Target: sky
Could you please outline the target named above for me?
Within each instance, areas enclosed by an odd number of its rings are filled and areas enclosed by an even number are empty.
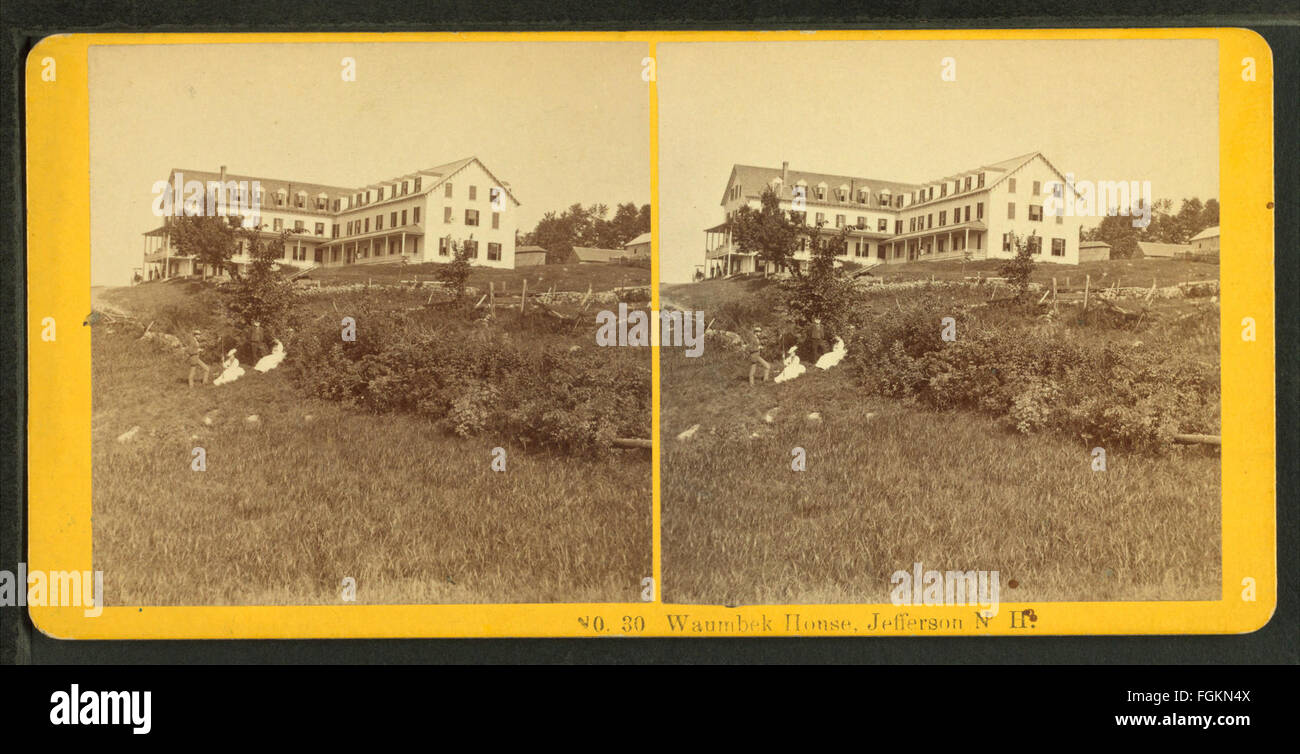
[[[1175,212],[1184,197],[1219,197],[1217,41],[1209,40],[1016,41],[934,41],[661,43],[657,45],[660,273],[663,282],[686,281],[704,260],[704,229],[724,220],[720,203],[733,164],[779,167],[786,160],[792,169],[919,183],[1038,150],[1062,172],[1073,172],[1078,180],[1150,181],[1154,198],[1173,198]],[[954,58],[956,81],[941,80],[941,60]]]
[[[216,171],[224,164],[231,173],[348,187],[359,186],[475,155],[520,199],[518,228],[528,232],[547,211],[559,211],[576,202],[608,204],[650,202],[649,91],[641,76],[646,43],[514,43],[446,42],[442,43],[149,45],[91,47],[90,58],[91,285],[124,285],[141,262],[143,233],[161,224],[151,211],[154,184],[175,168]],[[356,82],[343,82],[341,59],[356,59]]]

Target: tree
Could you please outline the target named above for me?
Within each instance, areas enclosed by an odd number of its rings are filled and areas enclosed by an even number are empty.
[[[1219,204],[1217,199],[1212,198],[1205,201],[1201,218],[1201,229],[1218,226],[1220,222],[1219,217]]]
[[[471,267],[467,245],[463,242],[450,241],[453,251],[453,261],[440,266],[436,273],[439,280],[450,287],[457,302],[463,298],[467,282],[471,272]]]
[[[1030,280],[1035,264],[1031,252],[1031,248],[1025,237],[1012,233],[1011,242],[1016,251],[1016,257],[1006,260],[1000,265],[999,272],[1016,291],[1015,298],[1019,301],[1024,299],[1028,293]]]
[[[171,218],[168,225],[173,244],[181,255],[193,257],[204,266],[205,272],[210,269],[220,272],[237,249],[236,238],[237,229],[231,222],[238,222],[238,218],[229,219],[224,216],[194,215]]]
[[[789,214],[780,208],[780,198],[772,187],[768,187],[761,196],[761,208],[756,210],[746,205],[733,214],[726,224],[736,246],[742,253],[756,253],[759,261],[773,264],[778,271],[795,268],[793,261],[801,230]]]
[[[1174,243],[1187,243],[1191,238],[1204,229],[1202,222],[1204,207],[1199,198],[1183,199],[1175,221],[1177,228],[1177,239]]]
[[[854,292],[853,283],[843,271],[836,268],[836,259],[847,252],[850,228],[846,225],[835,235],[822,237],[819,225],[811,234],[811,255],[807,273],[783,284],[782,304],[785,312],[800,330],[806,330],[814,320],[820,320],[826,332],[842,337],[849,322]]]
[[[239,326],[245,327],[256,321],[273,330],[285,325],[297,303],[298,293],[293,283],[278,273],[275,260],[283,258],[287,241],[292,231],[283,230],[271,238],[263,238],[263,225],[234,230],[238,241],[247,245],[250,261],[246,273],[237,276],[223,292],[227,310]]]

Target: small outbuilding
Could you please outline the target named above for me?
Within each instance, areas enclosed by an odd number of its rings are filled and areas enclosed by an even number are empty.
[[[1193,236],[1190,242],[1193,254],[1217,257],[1219,253],[1220,237],[1220,231],[1219,226],[1212,226]]]
[[[1192,248],[1190,244],[1175,244],[1140,241],[1136,243],[1144,258],[1173,258],[1185,256],[1190,253]]]
[[[1079,263],[1098,261],[1105,261],[1110,259],[1111,249],[1111,245],[1103,241],[1084,241],[1079,243]]]
[[[651,234],[646,232],[627,242],[624,246],[625,258],[629,260],[649,260],[651,252]]]
[[[531,245],[517,247],[515,251],[515,268],[542,265],[546,264],[547,253],[545,249],[539,246]]]
[[[623,252],[619,250],[590,247],[573,246],[569,262],[581,264],[606,264],[622,256]]]

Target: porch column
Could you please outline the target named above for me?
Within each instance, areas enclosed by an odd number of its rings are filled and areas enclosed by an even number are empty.
[[[401,253],[404,257],[406,254],[406,245],[405,241],[406,235],[405,231],[402,231],[401,236]]]

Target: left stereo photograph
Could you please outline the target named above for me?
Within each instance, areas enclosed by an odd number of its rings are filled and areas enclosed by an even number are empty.
[[[90,218],[90,516],[93,571],[102,573],[102,606],[396,605],[641,602],[652,567],[652,358],[647,347],[603,347],[598,332],[604,311],[622,319],[650,307],[650,99],[640,73],[645,43],[521,42],[92,45],[88,53]]]

